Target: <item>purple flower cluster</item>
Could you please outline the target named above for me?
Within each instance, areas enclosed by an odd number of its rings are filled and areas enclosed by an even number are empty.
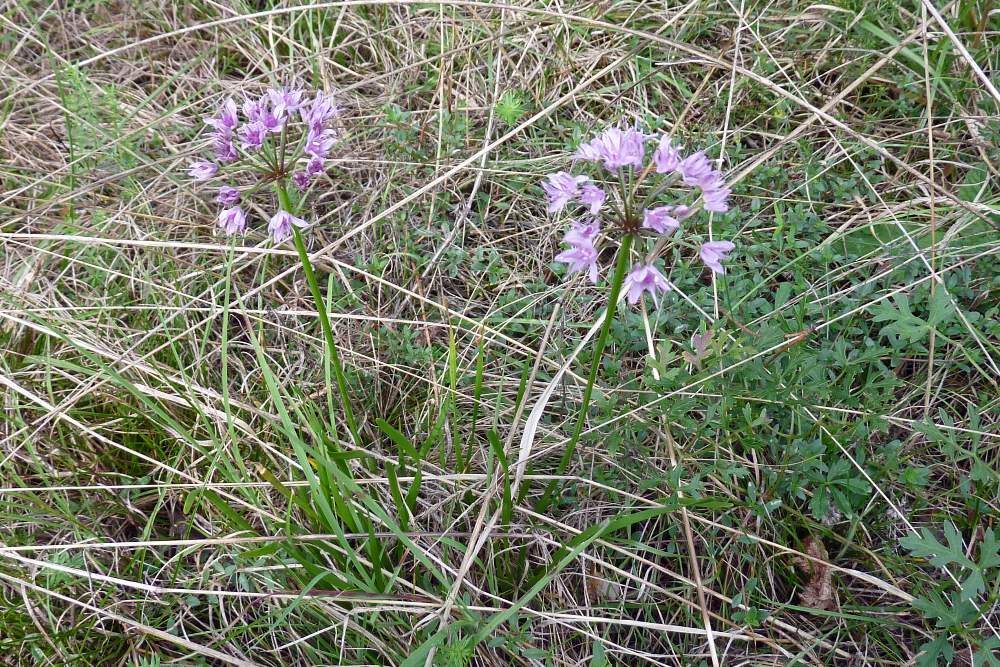
[[[568,247],[555,256],[555,261],[568,264],[568,274],[586,273],[595,284],[599,275],[595,242],[600,226],[597,216],[610,207],[625,234],[636,234],[645,229],[657,234],[672,235],[700,208],[710,212],[724,213],[729,210],[728,200],[731,193],[722,175],[702,151],[686,154],[665,135],[648,135],[637,128],[611,127],[579,147],[573,156],[574,162],[596,162],[616,177],[606,184],[587,176],[561,171],[548,175],[542,183],[549,213],[559,213],[574,203],[585,208],[591,219],[585,222],[575,222],[563,240]],[[660,271],[650,263],[633,266],[623,285],[628,301],[634,305],[647,290],[658,304],[658,294],[670,290],[670,284]],[[679,184],[698,191],[700,198],[684,203],[657,205],[648,201],[664,189],[651,186],[652,194],[647,196],[641,186],[652,173],[673,176],[664,185]],[[704,265],[716,273],[725,273],[723,263],[735,247],[729,240],[703,243],[698,253]],[[648,143],[655,143],[651,156],[647,161]],[[621,173],[628,168],[633,169],[631,173]]]
[[[211,138],[215,161],[198,160],[189,165],[189,174],[194,181],[203,182],[215,178],[223,167],[234,176],[248,172],[256,172],[257,177],[282,182],[290,175],[291,182],[301,191],[307,190],[312,180],[325,172],[325,161],[338,138],[336,130],[329,126],[339,113],[332,97],[319,90],[310,98],[304,90],[292,87],[270,88],[260,97],[246,98],[240,106],[231,97],[225,100],[214,117],[205,119],[204,123],[212,128]],[[239,205],[241,190],[227,184],[219,188],[216,199],[223,207],[218,217],[219,227],[228,235],[243,233],[247,225],[247,216]],[[284,210],[280,210],[271,218],[268,229],[277,244],[291,236],[293,226],[304,227],[307,223]],[[259,156],[245,161],[242,170],[237,163],[241,154]]]

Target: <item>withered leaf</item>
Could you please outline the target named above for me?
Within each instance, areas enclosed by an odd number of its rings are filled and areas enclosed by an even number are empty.
[[[830,609],[834,602],[834,593],[831,568],[823,563],[800,556],[795,557],[795,564],[810,578],[800,595],[800,605],[811,608],[825,610]],[[810,557],[823,561],[828,561],[829,556],[820,538],[809,536],[803,542],[806,552]]]

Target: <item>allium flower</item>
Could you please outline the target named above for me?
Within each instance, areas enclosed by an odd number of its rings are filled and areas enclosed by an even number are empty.
[[[339,111],[334,102],[333,96],[326,95],[320,91],[316,95],[311,104],[303,104],[299,110],[301,116],[304,122],[311,126],[314,125],[321,125],[338,115]]]
[[[690,186],[694,186],[701,187],[705,184],[712,182],[715,175],[715,170],[703,151],[699,151],[681,160],[677,169],[680,173],[684,183]]]
[[[273,238],[276,243],[281,243],[292,235],[292,225],[296,226],[300,228],[305,228],[308,223],[301,219],[295,217],[285,210],[279,210],[270,220],[268,227],[268,231],[272,234]]]
[[[645,209],[642,227],[654,230],[658,233],[667,233],[675,231],[680,225],[679,220],[671,215],[674,211],[674,206],[661,206],[653,209]]]
[[[195,181],[204,181],[209,179],[216,174],[218,167],[215,163],[207,161],[197,161],[190,164],[188,172],[189,174]]]
[[[580,185],[590,180],[585,176],[573,176],[567,172],[562,171],[547,175],[547,181],[541,184],[549,199],[547,210],[550,213],[556,213],[562,210],[568,202],[581,195]]]
[[[214,148],[217,159],[221,162],[230,162],[235,161],[238,155],[235,147],[233,144],[231,134],[225,134],[217,133],[215,137]]]
[[[600,225],[599,220],[595,219],[586,223],[577,222],[573,223],[570,230],[563,239],[564,243],[574,246],[593,246],[594,243],[600,230]]]
[[[246,227],[246,217],[241,207],[235,205],[234,207],[223,209],[220,213],[218,219],[219,226],[223,228],[227,236],[231,236],[238,233],[242,233]]]
[[[314,156],[308,161],[306,168],[306,176],[312,177],[320,175],[324,173],[324,159],[318,156]]]
[[[214,192],[215,199],[220,205],[217,221],[221,229],[228,235],[244,232],[250,221],[243,207],[260,188],[272,182],[280,200],[284,202],[290,186],[294,186],[305,193],[316,176],[323,174],[328,155],[338,139],[337,131],[326,124],[339,113],[332,97],[320,91],[309,97],[307,91],[292,86],[268,88],[262,95],[244,95],[239,103],[230,98],[224,100],[214,116],[204,121],[211,129],[213,160],[193,162],[189,168],[190,176],[199,182],[217,177],[227,163],[238,161],[241,177],[249,171],[257,180],[240,189],[225,183]],[[275,242],[280,243],[293,236],[295,228],[306,228],[308,223],[285,210],[279,210],[269,219],[268,230]],[[267,141],[271,143],[264,161],[248,159],[246,153],[260,150]]]
[[[219,189],[216,199],[216,201],[225,206],[231,206],[240,200],[240,192],[235,188],[229,186],[223,185]]]
[[[673,207],[673,217],[679,220],[683,220],[691,215],[692,211],[691,207],[684,205],[678,205]]]
[[[238,123],[238,111],[235,101],[231,98],[227,98],[221,105],[218,117],[204,120],[205,123],[213,127],[218,132],[222,134],[229,134],[235,129]]]
[[[700,251],[700,257],[703,263],[716,273],[721,274],[725,274],[725,269],[721,263],[729,259],[728,254],[734,250],[735,246],[732,242],[726,241],[712,241],[703,244]]]
[[[581,243],[561,252],[555,256],[554,261],[564,263],[569,265],[567,275],[571,275],[577,272],[581,272],[586,271],[592,283],[597,284],[599,276],[597,262],[598,254],[592,243]]]
[[[336,142],[337,134],[335,130],[329,129],[324,129],[320,126],[311,125],[304,150],[308,154],[315,157],[326,157],[330,150]]]
[[[668,136],[663,135],[658,146],[653,155],[653,159],[656,173],[668,173],[677,170],[680,164],[680,147],[675,147]]]
[[[263,110],[261,100],[252,100],[248,98],[243,101],[242,109],[249,122],[254,122],[259,121]]]
[[[626,291],[628,303],[633,305],[637,303],[645,291],[649,292],[653,299],[655,305],[659,307],[658,298],[659,292],[665,292],[670,290],[670,284],[658,269],[651,264],[643,265],[636,264],[626,277],[622,286]]]
[[[304,91],[297,89],[286,88],[276,89],[268,89],[266,93],[270,101],[273,111],[275,115],[282,118],[301,109],[304,104]]]
[[[606,193],[601,189],[591,183],[585,183],[582,187],[581,192],[578,199],[581,203],[590,207],[590,213],[595,216],[600,210],[606,199]]]
[[[633,166],[641,169],[645,154],[645,147],[646,135],[634,128],[622,129],[612,126],[590,142],[580,146],[574,157],[578,159],[602,162],[606,169],[613,172],[624,166]]]
[[[267,135],[268,131],[264,124],[258,121],[254,121],[244,124],[240,129],[240,135],[243,148],[248,151],[254,151],[260,147]]]
[[[703,187],[703,206],[706,211],[725,213],[729,208],[727,199],[731,193],[730,189],[726,187],[720,176],[719,178]]]
[[[269,108],[263,98],[260,103],[260,112],[256,122],[260,123],[268,132],[276,134],[281,132],[284,125],[284,116],[280,115],[273,110]]]

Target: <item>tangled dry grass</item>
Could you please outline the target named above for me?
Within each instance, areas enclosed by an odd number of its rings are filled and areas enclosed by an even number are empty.
[[[976,614],[942,626],[913,603],[965,577],[908,554],[898,539],[956,523],[972,561],[996,526],[999,394],[997,124],[997,12],[989,1],[936,5],[598,1],[556,3],[428,2],[8,2],[2,6],[0,257],[0,646],[9,664],[468,665],[913,664],[943,632],[961,665],[997,649],[996,580],[972,597]],[[708,146],[724,160],[740,214],[711,223],[739,239],[741,266],[726,284],[692,273],[679,275],[671,312],[633,311],[619,323],[585,436],[566,476],[553,474],[581,397],[586,355],[571,363],[604,307],[601,288],[561,279],[551,263],[561,230],[539,202],[538,178],[562,166],[580,137],[619,119],[655,125]],[[347,136],[321,188],[308,244],[324,285],[365,442],[347,441],[313,304],[293,249],[270,244],[260,224],[235,245],[215,233],[213,204],[185,176],[205,116],[227,95],[294,78],[338,93]],[[560,501],[538,512],[537,496],[558,477]]]

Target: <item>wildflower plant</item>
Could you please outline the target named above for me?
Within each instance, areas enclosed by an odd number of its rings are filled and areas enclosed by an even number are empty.
[[[214,116],[205,119],[204,123],[213,129],[210,134],[213,160],[197,160],[189,166],[189,175],[195,182],[216,187],[215,201],[222,207],[217,217],[218,226],[226,236],[246,233],[250,219],[242,204],[255,199],[264,202],[264,210],[273,210],[266,228],[274,243],[279,244],[292,238],[312,294],[334,370],[349,430],[357,442],[358,431],[346,391],[346,382],[321,291],[300,231],[311,224],[301,216],[315,180],[326,172],[328,156],[340,137],[334,125],[340,114],[333,97],[318,89],[312,93],[297,87],[268,88],[262,95],[246,97],[240,105],[231,97],[224,100]]]
[[[271,218],[268,230],[277,244],[293,236],[292,227],[305,228],[306,223],[295,216],[288,188],[289,182],[304,194],[316,178],[325,172],[327,159],[338,138],[337,130],[332,125],[339,114],[332,97],[318,90],[311,97],[303,88],[270,88],[257,98],[248,97],[239,105],[231,96],[223,102],[215,115],[203,121],[212,128],[211,137],[214,160],[197,160],[188,167],[191,178],[201,184],[220,180],[215,200],[224,207],[218,215],[218,226],[229,236],[246,232],[247,216],[240,202],[251,198],[271,186],[277,199],[277,210]]]
[[[649,135],[636,128],[611,127],[578,148],[573,157],[572,171],[558,171],[545,177],[541,185],[547,197],[547,211],[553,215],[567,211],[576,217],[561,242],[567,246],[553,259],[568,266],[567,276],[582,272],[594,284],[600,283],[599,243],[618,243],[617,259],[611,276],[607,310],[597,341],[580,412],[556,474],[564,474],[582,430],[606,342],[622,290],[629,305],[637,305],[647,292],[657,308],[662,294],[671,291],[671,284],[662,271],[658,258],[667,246],[673,244],[716,274],[725,274],[725,263],[736,246],[730,241],[706,240],[692,230],[700,212],[724,213],[729,210],[730,187],[702,150],[687,154],[667,135]],[[650,245],[645,260],[630,265],[632,249],[638,242]],[[540,508],[549,505],[554,488],[554,481],[542,497]]]

